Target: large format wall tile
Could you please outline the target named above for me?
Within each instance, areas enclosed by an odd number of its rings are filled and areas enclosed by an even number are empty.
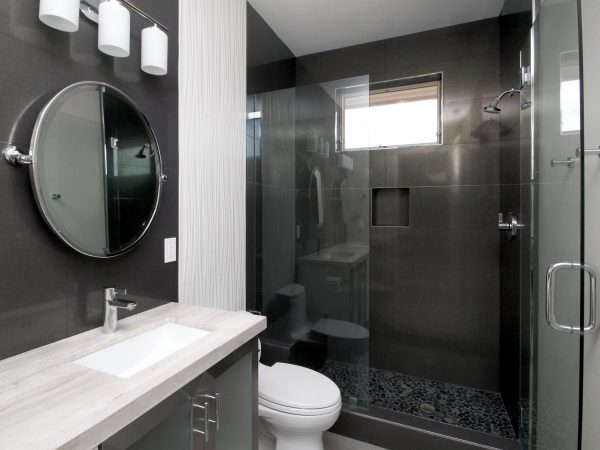
[[[246,134],[246,0],[181,0],[180,5],[180,172],[180,260],[179,285],[181,302],[233,310],[245,309],[245,231],[246,214],[245,210],[246,168],[245,154]]]

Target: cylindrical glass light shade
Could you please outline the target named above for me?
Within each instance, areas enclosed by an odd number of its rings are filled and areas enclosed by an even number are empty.
[[[143,29],[142,34],[142,46],[141,69],[145,72],[154,75],[166,75],[168,70],[168,35],[162,30],[156,26],[157,25]]]
[[[80,4],[79,0],[40,0],[39,15],[39,19],[45,24],[60,31],[71,32],[77,31],[79,27],[79,10]]]
[[[118,1],[114,0],[102,2],[99,6],[98,45],[99,50],[111,56],[118,57],[128,57],[130,53],[130,15],[129,10]]]

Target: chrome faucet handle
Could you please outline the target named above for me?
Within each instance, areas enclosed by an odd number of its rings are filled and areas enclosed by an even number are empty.
[[[107,301],[108,305],[119,309],[126,309],[130,311],[133,311],[137,306],[137,302],[132,300],[118,299],[114,300],[111,300]]]
[[[131,311],[137,307],[137,302],[133,300],[123,298],[121,297],[127,295],[127,289],[119,289],[114,287],[104,288],[105,306],[105,319],[102,331],[107,334],[113,333],[116,331],[118,318],[118,309],[125,309]]]
[[[106,301],[110,301],[115,300],[116,296],[119,295],[126,295],[127,293],[127,289],[121,289],[114,287],[109,287],[104,289],[104,297]]]

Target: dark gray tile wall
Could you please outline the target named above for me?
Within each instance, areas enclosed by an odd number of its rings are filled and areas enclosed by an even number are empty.
[[[528,391],[528,360],[521,367],[521,355],[528,355],[528,348],[521,348],[521,319],[528,321],[529,315],[529,229],[523,229],[515,240],[509,240],[502,236],[500,242],[500,390],[515,430],[519,430],[520,400],[520,388],[524,393]],[[529,146],[527,141],[522,141],[520,136],[526,136],[528,132],[522,133],[520,99],[515,97],[503,101],[500,121],[506,132],[501,136],[500,149],[500,175],[501,185],[500,206],[503,213],[516,212],[521,223],[528,223],[527,202],[521,200],[521,192],[529,194]],[[520,52],[523,51],[523,61],[527,60],[529,44],[529,31],[531,27],[531,1],[528,7],[519,0],[512,0],[506,3],[500,18],[501,40],[501,91],[520,86]],[[522,148],[527,150],[524,154],[524,164],[522,164]],[[525,326],[524,333],[528,332],[529,327]],[[530,340],[526,336],[525,343]]]
[[[144,23],[132,14],[132,56],[123,60],[116,60],[96,51],[96,27],[82,18],[79,32],[71,34],[59,32],[42,24],[37,17],[39,2],[35,0],[7,0],[0,3],[0,57],[5,64],[0,74],[0,143],[12,142],[28,147],[33,124],[44,100],[66,86],[84,80],[102,81],[115,85],[133,98],[147,116],[156,133],[168,178],[156,218],[145,238],[131,252],[113,259],[101,260],[81,256],[59,241],[46,226],[37,210],[30,186],[28,170],[23,167],[13,167],[0,160],[0,227],[3,231],[0,240],[2,255],[0,270],[0,359],[100,326],[103,311],[102,288],[110,284],[124,287],[140,297],[137,313],[169,301],[177,301],[177,263],[163,264],[163,238],[177,236],[178,224],[178,121],[177,114],[178,76],[178,4],[176,0],[139,0],[138,4],[170,28],[169,74],[163,78],[143,74],[139,68],[139,36]]]
[[[263,311],[275,297],[277,290],[294,280],[294,170],[294,92],[284,90],[295,86],[295,56],[251,5],[247,3],[247,112],[265,111],[264,118],[247,121],[247,232],[246,237],[247,309]],[[272,133],[279,128],[282,134]],[[265,201],[269,208],[263,209]],[[268,130],[263,137],[263,128]],[[279,249],[286,250],[279,254]]]
[[[370,177],[352,182],[344,188],[355,189],[367,187],[410,187],[410,228],[370,228],[369,233],[370,255],[370,362],[372,366],[484,389],[499,390],[499,346],[500,326],[498,233],[496,224],[500,203],[500,137],[509,132],[497,118],[483,113],[482,108],[498,93],[500,86],[500,30],[497,18],[297,58],[297,84],[301,85],[367,75],[371,82],[441,72],[443,76],[443,145],[394,149],[356,156],[355,161],[362,171],[367,164]]]

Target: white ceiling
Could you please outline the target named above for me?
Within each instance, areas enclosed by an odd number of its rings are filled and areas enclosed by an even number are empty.
[[[269,24],[296,56],[300,56],[427,30],[499,16],[504,0],[249,0],[250,3]]]

